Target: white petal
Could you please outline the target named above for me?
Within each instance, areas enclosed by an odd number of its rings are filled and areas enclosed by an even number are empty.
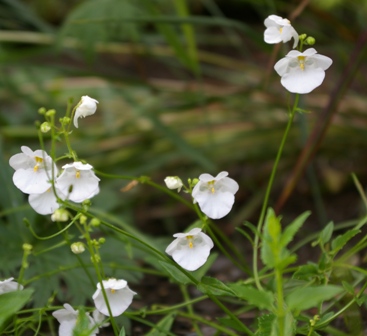
[[[278,74],[278,75],[283,76],[287,71],[289,64],[289,59],[285,58],[281,58],[274,66],[274,68]]]
[[[234,195],[229,192],[216,192],[213,194],[199,194],[196,199],[200,207],[201,211],[205,214],[210,218],[215,219],[219,219],[227,215],[230,211],[234,203]]]
[[[202,182],[209,182],[215,180],[215,179],[212,175],[205,173],[203,175],[202,173],[199,177],[199,180]]]
[[[211,247],[205,244],[200,245],[196,245],[192,248],[188,248],[190,247],[180,249],[173,252],[172,257],[181,267],[189,271],[195,271],[205,263],[210,253]]]
[[[302,55],[305,56],[309,57],[310,56],[316,55],[317,53],[317,51],[313,48],[309,48],[307,49],[304,51],[303,51]]]
[[[221,192],[229,192],[233,194],[234,194],[239,190],[239,186],[237,182],[231,178],[226,177],[222,179],[215,184],[215,189]]]
[[[13,177],[13,182],[18,189],[27,194],[42,193],[48,189],[50,185],[48,173],[43,169],[39,169],[37,172],[32,169],[19,169],[14,172]]]
[[[267,28],[264,33],[264,40],[266,43],[273,44],[281,42],[282,40],[279,28],[274,26]]]
[[[228,177],[228,172],[224,171],[219,173],[218,174],[215,178],[216,181],[218,181],[226,177],[227,175]]]
[[[313,56],[312,55],[312,59],[316,60],[317,66],[323,69],[324,70],[328,69],[332,64],[333,63],[332,59],[326,56],[317,54]]]
[[[281,82],[284,87],[289,91],[293,93],[305,94],[310,92],[322,84],[325,76],[325,72],[320,68],[312,69],[308,70],[306,67],[305,70],[298,69],[289,73],[287,73],[281,78]]]
[[[30,194],[28,200],[32,208],[38,213],[42,215],[53,214],[55,210],[59,208],[60,206],[54,193],[51,187],[48,190],[43,193],[39,194]]]

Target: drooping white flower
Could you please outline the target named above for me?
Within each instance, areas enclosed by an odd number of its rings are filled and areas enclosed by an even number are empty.
[[[181,192],[180,191],[183,185],[182,180],[177,176],[169,176],[165,178],[164,181],[167,187],[168,188],[172,190],[177,189],[177,192]]]
[[[325,70],[331,66],[332,60],[328,57],[317,54],[317,52],[314,48],[310,48],[302,52],[294,50],[290,51],[285,57],[277,62],[274,67],[276,71],[281,77],[281,84],[289,91],[293,93],[305,94],[310,92],[322,84],[325,77]]]
[[[3,281],[0,281],[0,295],[6,293],[15,291],[24,289],[23,288],[23,286],[12,280],[15,279],[12,277]]]
[[[281,42],[289,42],[293,37],[294,41],[293,48],[297,46],[299,40],[299,36],[298,34],[291,24],[289,20],[276,15],[270,15],[265,19],[264,23],[267,28],[264,33],[264,39],[266,43],[273,44]]]
[[[50,179],[52,179],[52,165],[54,175],[57,175],[57,168],[52,159],[44,150],[37,150],[33,152],[28,146],[21,146],[22,153],[13,155],[9,160],[10,165],[15,171],[13,175],[13,181],[16,187],[26,194],[39,194],[45,192],[50,186]]]
[[[195,186],[192,192],[192,196],[194,199],[194,203],[198,203],[202,212],[212,219],[219,219],[227,215],[230,211],[234,203],[234,195],[239,189],[238,183],[232,179],[228,177],[228,172],[221,172],[215,177],[209,174],[201,174],[199,177],[199,181]]]
[[[88,96],[82,96],[81,100],[78,105],[75,112],[73,121],[76,128],[78,128],[78,118],[92,115],[96,112],[98,101]]]
[[[89,199],[99,193],[99,183],[100,179],[94,174],[92,166],[88,164],[84,164],[81,162],[76,162],[69,164],[67,164],[62,167],[64,170],[61,175],[57,178],[56,187],[70,200],[77,203],[80,203],[87,199]]]
[[[171,256],[181,267],[189,271],[195,271],[204,264],[209,256],[210,252],[214,245],[212,240],[209,236],[202,232],[201,228],[195,228],[186,233],[178,233],[173,235],[176,239],[167,247],[165,252]]]
[[[103,280],[103,284],[110,307],[112,316],[118,316],[122,314],[130,305],[132,301],[133,297],[136,293],[129,288],[126,280],[119,280],[112,278],[108,280]],[[93,299],[97,310],[106,316],[110,316],[108,310],[107,305],[104,299],[101,284],[97,282],[97,290],[93,295]]]
[[[43,193],[37,194],[30,194],[28,198],[28,200],[32,208],[38,213],[42,215],[44,215],[53,214],[60,206],[54,193],[52,186],[51,187],[49,183],[49,188],[45,191]],[[61,191],[56,189],[56,192],[59,198],[64,199],[65,199],[65,197],[61,192]]]
[[[77,322],[79,311],[73,309],[68,303],[64,304],[64,308],[53,312],[52,315],[57,319],[60,324],[59,329],[59,336],[73,336],[73,330],[75,327]],[[89,330],[93,330],[89,336],[94,336],[98,334],[98,329],[95,322],[89,315],[87,312],[87,316],[89,320]]]

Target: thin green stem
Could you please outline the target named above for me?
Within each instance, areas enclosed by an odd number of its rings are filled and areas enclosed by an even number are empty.
[[[284,311],[283,287],[283,283],[282,272],[279,268],[276,268],[275,273],[276,278],[277,296],[277,303],[278,311],[277,315],[278,321],[278,334],[280,335],[284,335],[284,320],[285,316]]]
[[[289,133],[298,105],[299,98],[299,94],[296,94],[294,104],[289,116],[288,122],[280,144],[274,164],[272,170],[269,180],[264,199],[257,227],[258,234],[255,237],[254,242],[253,265],[253,274],[257,288],[262,290],[262,286],[259,280],[258,269],[258,251],[259,245],[260,235],[264,221],[266,209],[267,209],[270,195],[278,165],[284,148],[285,143]]]
[[[183,285],[180,285],[181,292],[183,296],[185,302],[190,302],[191,300],[187,290],[187,287]],[[193,326],[198,336],[203,336],[203,335],[196,321],[193,321]],[[187,306],[187,310],[190,315],[194,315],[195,314],[193,308],[191,304],[188,304]]]

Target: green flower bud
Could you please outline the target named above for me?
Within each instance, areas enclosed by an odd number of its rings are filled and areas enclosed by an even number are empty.
[[[100,237],[102,238],[99,238],[98,243],[101,245],[105,243],[106,239],[104,237]]]
[[[50,124],[47,122],[45,122],[41,124],[40,129],[42,133],[47,133],[51,128]]]
[[[314,37],[310,36],[308,37],[307,37],[304,43],[308,45],[314,45],[316,41]]]
[[[90,225],[96,227],[98,227],[100,224],[100,220],[96,218],[94,218],[90,221]]]
[[[22,245],[23,250],[26,252],[32,252],[30,251],[34,248],[33,247],[31,244],[25,243]]]
[[[45,107],[41,107],[40,109],[39,107],[38,113],[43,115],[44,114],[46,113],[46,108]]]
[[[82,223],[82,225],[86,224],[87,218],[86,216],[82,215],[81,216],[79,220],[81,225]]]
[[[53,109],[51,109],[46,112],[46,116],[49,117],[54,116],[56,113],[57,112]]]
[[[306,39],[307,35],[308,34],[300,34],[299,36],[299,40],[303,41],[304,40]]]

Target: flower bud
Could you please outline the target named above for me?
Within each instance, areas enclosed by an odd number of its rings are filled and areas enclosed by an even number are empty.
[[[98,243],[101,245],[105,243],[106,239],[104,237],[100,237],[102,238],[99,238]]]
[[[75,254],[80,254],[84,252],[85,250],[84,244],[81,242],[74,242],[76,243],[71,244],[71,251]]]
[[[54,222],[63,222],[68,221],[69,217],[69,214],[67,210],[62,208],[56,210],[55,211],[51,216],[51,220]]]
[[[299,36],[299,40],[303,41],[304,40],[306,39],[307,35],[308,34],[300,34]]]
[[[167,176],[164,181],[167,187],[168,188],[172,190],[177,189],[177,190],[179,193],[181,189],[183,185],[183,184],[181,180],[178,176]]]
[[[82,225],[86,224],[87,220],[87,217],[85,215],[81,215],[79,220]]]
[[[51,109],[47,111],[45,115],[48,117],[54,116],[56,113],[57,112],[53,109]]]
[[[41,132],[43,133],[47,133],[51,128],[50,124],[47,122],[43,122],[40,127]]]
[[[304,43],[308,45],[314,45],[316,41],[314,37],[310,36],[308,37],[307,37]]]
[[[39,107],[38,113],[43,115],[44,114],[46,113],[46,108],[45,107],[41,107],[40,109]]]
[[[23,250],[28,253],[31,252],[31,251],[33,247],[31,244],[25,243],[22,245]]]
[[[90,221],[90,225],[96,227],[98,227],[100,224],[100,220],[96,218],[94,218]]]

